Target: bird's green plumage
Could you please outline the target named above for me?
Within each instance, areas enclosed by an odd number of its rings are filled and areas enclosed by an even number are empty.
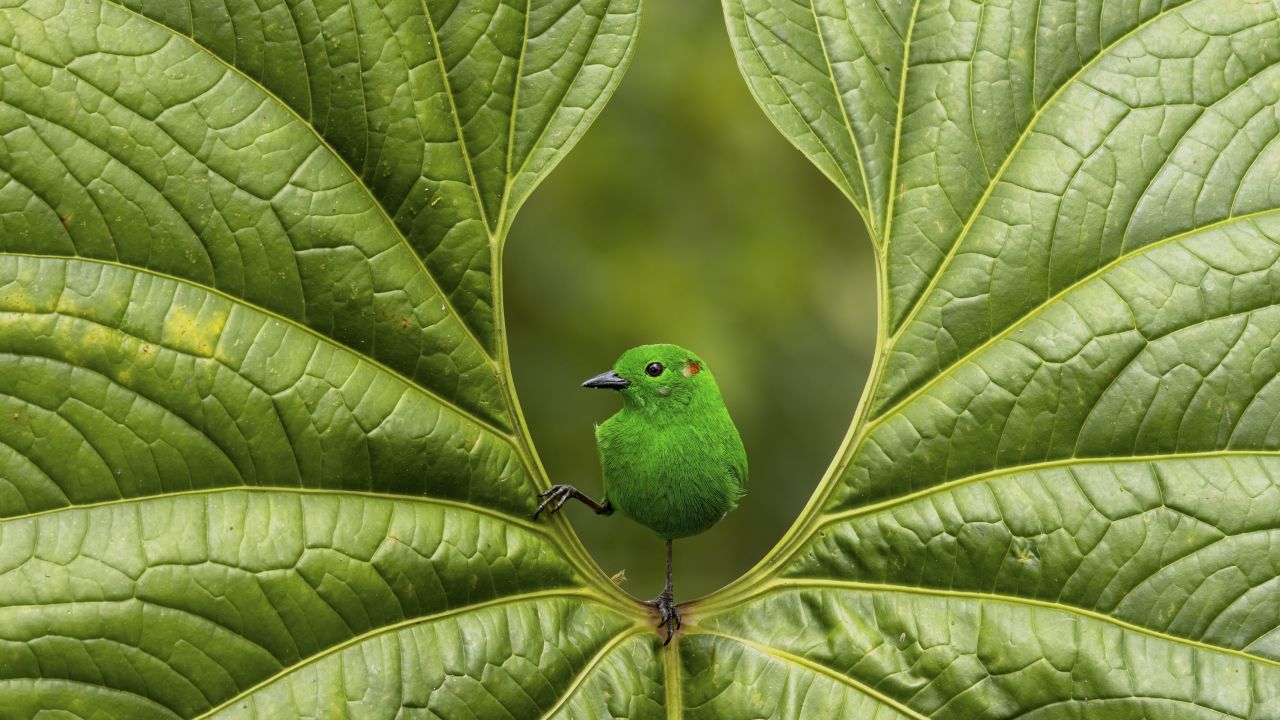
[[[602,466],[606,499],[618,510],[668,540],[702,533],[723,518],[745,493],[747,459],[738,431],[729,416],[711,370],[693,353],[674,345],[644,345],[625,352],[613,370],[631,384],[620,390],[624,400],[623,408],[596,428]],[[645,371],[654,363],[660,363],[664,370],[654,378]]]

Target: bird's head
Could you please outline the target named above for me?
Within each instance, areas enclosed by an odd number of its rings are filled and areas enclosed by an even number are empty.
[[[583,383],[583,387],[616,390],[622,393],[627,403],[650,409],[687,406],[699,399],[719,399],[719,393],[712,375],[704,362],[689,350],[670,344],[654,344],[635,347],[623,353],[612,369],[589,379]]]

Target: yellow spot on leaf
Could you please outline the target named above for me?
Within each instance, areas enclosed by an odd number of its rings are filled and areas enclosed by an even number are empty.
[[[174,305],[166,316],[163,331],[163,344],[188,353],[205,357],[212,357],[227,319],[227,312],[223,309],[202,308],[198,315],[185,305]]]

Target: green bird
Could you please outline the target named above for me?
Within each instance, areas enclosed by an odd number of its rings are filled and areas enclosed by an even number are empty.
[[[598,503],[570,485],[556,485],[538,496],[543,499],[534,515],[557,512],[569,499],[579,500],[601,515],[611,515],[615,509],[666,539],[666,584],[662,593],[648,603],[659,611],[659,628],[667,627],[666,645],[682,623],[674,601],[672,574],[672,540],[702,533],[720,521],[744,497],[748,464],[741,438],[725,406],[712,372],[696,354],[675,345],[658,344],[635,347],[621,355],[613,369],[586,380],[582,387],[617,390],[623,397],[623,408],[596,428],[606,498]]]

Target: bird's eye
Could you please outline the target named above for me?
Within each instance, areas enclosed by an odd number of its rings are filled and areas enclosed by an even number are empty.
[[[658,362],[652,362],[645,369],[646,374],[651,377],[659,377],[664,371],[664,366]]]

